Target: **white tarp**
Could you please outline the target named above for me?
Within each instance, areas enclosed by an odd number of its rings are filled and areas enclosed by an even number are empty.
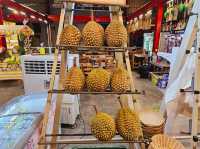
[[[173,125],[177,115],[178,110],[176,110],[182,106],[177,103],[181,102],[183,103],[186,102],[191,104],[190,101],[191,102],[193,98],[189,98],[191,97],[190,94],[186,94],[186,96],[184,96],[180,93],[180,89],[185,89],[191,87],[192,80],[195,69],[195,61],[196,53],[195,55],[192,51],[191,54],[188,54],[185,59],[183,66],[182,66],[180,71],[174,79],[168,86],[165,92],[165,95],[164,95],[161,107],[161,111],[162,111],[166,110],[168,118],[167,119],[165,127],[165,133],[170,134],[172,131],[173,133]],[[170,68],[171,70],[176,69],[176,62],[180,52],[182,52],[180,48],[175,48],[173,51],[172,55],[170,62]]]
[[[185,98],[190,97],[185,94],[181,94],[179,90],[182,88],[184,89],[190,87],[191,85],[192,79],[195,69],[195,54],[186,54],[186,50],[190,50],[191,49],[195,39],[196,39],[196,33],[198,32],[197,25],[197,15],[192,15],[194,16],[190,16],[186,29],[184,33],[182,42],[180,48],[176,48],[172,51],[172,55],[174,55],[174,59],[170,65],[170,69],[168,86],[165,93],[161,107],[162,112],[164,109],[167,113],[167,119],[165,127],[165,133],[169,134],[174,131],[173,130],[173,125],[175,120],[178,113],[178,107],[179,109],[181,105],[180,103],[191,101],[192,98],[188,99]],[[199,1],[195,1],[192,11],[193,12],[197,12],[198,10],[198,5]]]

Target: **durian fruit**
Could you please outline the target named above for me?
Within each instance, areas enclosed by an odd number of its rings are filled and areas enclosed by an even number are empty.
[[[110,46],[117,47],[121,47],[125,44],[123,43],[127,43],[128,39],[128,34],[126,29],[124,25],[119,21],[115,19],[113,20],[112,20],[110,24],[107,27],[105,31],[106,40],[109,47]]]
[[[102,68],[96,68],[94,69],[88,74],[86,82],[88,89],[92,91],[103,91],[109,86],[110,80],[110,73],[106,70]]]
[[[67,72],[66,77],[64,84],[65,91],[66,90],[70,92],[77,92],[82,90],[84,86],[85,82],[85,77],[82,70],[76,66],[76,58],[74,58],[74,63],[72,68]]]
[[[129,82],[128,73],[123,67],[118,65],[116,69],[114,71],[112,75],[111,82],[111,87],[113,91],[118,92],[126,92],[129,88]]]
[[[87,46],[102,46],[104,42],[104,30],[102,26],[96,22],[94,21],[89,21],[84,27],[82,33],[84,44]]]
[[[72,25],[68,25],[66,26],[65,26],[60,36],[60,44],[65,45],[69,45],[74,46],[79,45],[81,38],[81,33],[80,31],[76,26]]]
[[[124,107],[121,103],[122,108],[119,111],[116,120],[117,131],[118,131],[120,135],[123,139],[128,141],[137,140],[143,137],[143,134],[140,122],[140,120],[137,113],[129,108],[130,107]]]
[[[116,132],[116,128],[114,119],[112,117],[106,113],[96,111],[96,116],[92,118],[91,123],[91,132],[98,140],[103,141],[108,141],[110,140],[115,136]]]

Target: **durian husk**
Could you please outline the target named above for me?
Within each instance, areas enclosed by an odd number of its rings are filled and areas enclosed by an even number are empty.
[[[113,20],[112,20],[110,24],[107,27],[105,31],[106,43],[107,41],[108,46],[117,47],[121,47],[125,45],[128,41],[128,35],[127,31],[125,27],[119,20],[115,19]]]
[[[185,148],[180,142],[175,139],[169,137],[165,135],[159,134],[157,135],[156,135],[152,137],[152,141],[149,146],[148,149],[185,149]]]
[[[114,71],[112,75],[111,82],[111,87],[113,91],[118,92],[125,92],[129,89],[130,85],[129,81],[128,72],[121,66],[117,66],[117,67]]]
[[[106,70],[102,68],[96,68],[94,69],[88,74],[86,82],[87,86],[87,88],[91,91],[105,91],[108,86],[109,86],[110,82],[110,73]]]
[[[89,21],[84,27],[82,33],[84,44],[87,46],[102,46],[104,43],[104,30],[102,26],[96,22],[94,21]]]
[[[141,126],[140,120],[137,113],[129,108],[127,107],[122,107],[119,111],[117,116],[116,121],[117,130],[122,138],[125,140],[130,141],[137,140],[143,138],[143,134]]]
[[[80,43],[81,37],[81,33],[79,29],[75,26],[73,25],[69,25],[69,24],[64,27],[62,32],[60,36],[60,43],[61,45],[74,46],[78,46]],[[72,50],[76,50],[77,49],[72,47]]]
[[[98,140],[103,141],[108,141],[110,140],[115,136],[116,132],[116,128],[114,119],[109,115],[107,113],[99,112],[98,112],[95,117],[92,118],[91,123],[91,132]]]
[[[82,70],[76,66],[74,66],[68,71],[70,72],[67,72],[65,81],[64,86],[65,90],[69,91],[70,92],[78,92],[82,90],[85,84],[85,78],[84,74]]]

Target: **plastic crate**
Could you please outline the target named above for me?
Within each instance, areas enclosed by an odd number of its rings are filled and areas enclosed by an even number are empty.
[[[154,86],[157,86],[159,80],[162,79],[162,73],[156,73],[152,72],[150,73],[151,75],[151,81]]]

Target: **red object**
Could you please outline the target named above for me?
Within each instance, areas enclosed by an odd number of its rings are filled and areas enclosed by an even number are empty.
[[[163,13],[163,1],[161,0],[153,0],[153,3],[155,7],[156,8],[153,8],[157,10],[156,17],[155,27],[154,38],[153,50],[156,54],[158,51],[159,46],[160,34],[162,25]]]
[[[6,41],[5,35],[0,35],[0,54],[6,53],[4,52],[7,50]]]
[[[91,20],[92,19],[91,16],[74,16],[74,22],[77,23],[85,23]],[[103,23],[110,22],[110,17],[106,16],[101,16],[97,17],[94,17],[94,19],[96,22]]]
[[[3,25],[3,11],[2,7],[4,6],[0,5],[0,25]]]
[[[23,22],[24,19],[28,18],[28,17],[20,15],[12,14],[8,15],[5,17],[5,20],[17,22]],[[37,21],[32,19],[31,19],[32,22]]]
[[[29,18],[31,21],[38,21],[39,18],[43,19],[41,20],[45,20],[49,21],[46,15],[43,14],[38,12],[39,11],[36,11],[17,2],[10,0],[0,0],[0,4],[3,6],[9,7],[18,11],[19,12],[21,11],[25,13],[29,16],[31,16],[31,15],[35,17],[35,19]],[[10,18],[20,19],[15,21],[21,21],[22,16],[23,17],[26,18],[25,16],[18,14],[20,15],[15,15],[15,17],[13,16]]]
[[[48,19],[53,22],[59,22],[60,16],[58,15],[48,15]]]
[[[75,15],[74,18],[74,22],[77,23],[85,23],[91,20],[91,16],[89,15],[83,15],[85,16],[79,15]],[[103,23],[109,23],[110,21],[110,17],[108,16],[100,16],[98,17],[94,17],[94,19],[96,22]],[[59,22],[59,15],[49,15],[48,18],[49,20],[55,22]]]
[[[0,34],[0,54],[4,53],[6,50],[7,49],[6,44],[5,36]],[[3,10],[1,5],[0,8],[0,25],[3,25]]]

